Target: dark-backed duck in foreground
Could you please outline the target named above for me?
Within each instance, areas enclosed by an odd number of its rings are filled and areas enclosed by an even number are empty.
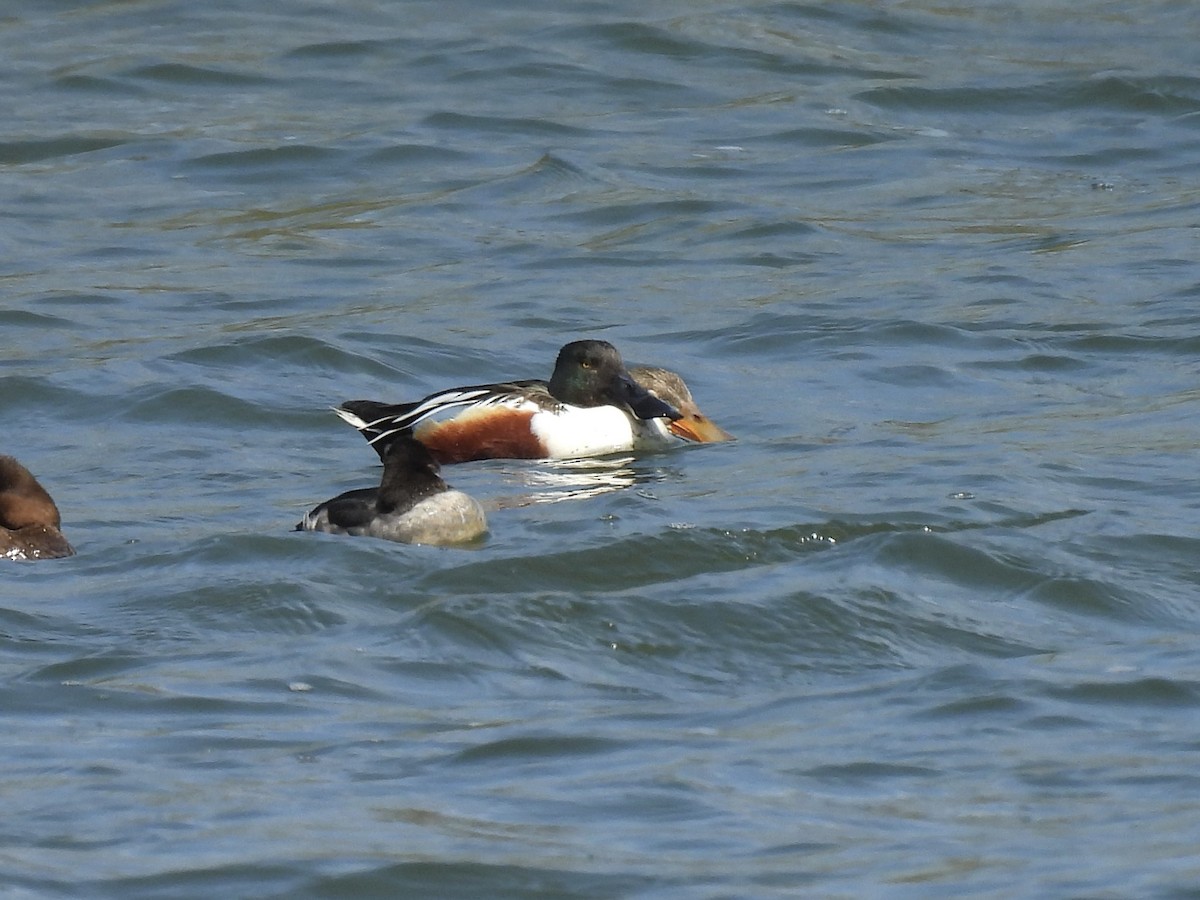
[[[348,491],[319,505],[305,516],[295,529],[374,537],[405,543],[443,545],[464,543],[480,538],[487,530],[486,516],[480,503],[465,493],[449,488],[439,474],[439,466],[427,448],[406,431],[392,436],[385,444],[383,457],[384,469],[380,487]]]

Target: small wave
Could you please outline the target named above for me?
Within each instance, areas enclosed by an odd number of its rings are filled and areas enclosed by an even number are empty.
[[[85,154],[120,146],[128,142],[125,137],[87,137],[72,135],[65,135],[60,137],[31,140],[0,142],[0,164],[24,164]]]

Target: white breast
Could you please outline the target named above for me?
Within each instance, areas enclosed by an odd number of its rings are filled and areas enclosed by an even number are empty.
[[[586,408],[566,406],[555,412],[543,411],[534,416],[530,424],[534,433],[547,449],[548,457],[561,459],[593,456],[644,448],[664,446],[671,441],[660,420],[639,421],[616,407],[608,406]]]

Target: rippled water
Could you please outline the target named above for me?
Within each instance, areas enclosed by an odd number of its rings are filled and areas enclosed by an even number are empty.
[[[8,106],[1,137],[0,452],[17,454],[56,496],[78,556],[0,572],[0,709],[4,709],[0,881],[13,896],[214,897],[1199,897],[1200,588],[1195,467],[1200,280],[1197,247],[1200,14],[1191,3],[426,3],[16,2],[0,16],[0,64]],[[495,461],[450,468],[448,480],[492,505],[492,534],[477,550],[443,550],[290,532],[313,503],[379,478],[374,453],[328,409],[346,398],[413,399],[440,387],[546,374],[560,344],[584,335],[612,339],[628,358],[681,370],[704,409],[739,441],[578,465]]]

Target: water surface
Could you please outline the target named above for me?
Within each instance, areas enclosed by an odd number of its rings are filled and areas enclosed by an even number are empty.
[[[9,103],[1,138],[0,452],[17,454],[57,497],[76,558],[6,568],[0,588],[4,885],[29,897],[1195,897],[1200,881],[1198,511],[1194,461],[1199,317],[1196,14],[1190,3],[436,3],[314,0],[269,10],[232,3],[21,1],[0,18],[0,69]],[[580,336],[611,339],[629,358],[682,371],[704,409],[739,441],[581,464],[496,461],[451,468],[448,480],[493,505],[491,535],[475,549],[431,549],[289,531],[315,502],[379,478],[374,453],[328,409],[351,397],[408,400],[445,386],[546,375],[559,345]]]

